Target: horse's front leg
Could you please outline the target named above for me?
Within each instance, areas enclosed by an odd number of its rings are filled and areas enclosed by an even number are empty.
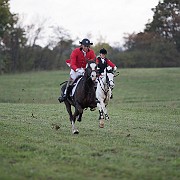
[[[79,113],[77,121],[81,122],[82,118],[82,113]]]
[[[76,122],[72,121],[72,133],[75,134],[79,134],[79,132],[75,125],[75,123]]]
[[[104,111],[105,116],[105,120],[109,120],[109,117],[107,111],[107,107],[106,109],[107,105],[108,104],[104,104],[103,113]]]
[[[82,119],[83,109],[79,103],[77,101],[75,105],[76,109],[76,116],[78,116],[78,117],[77,121],[81,122]]]
[[[72,133],[75,134],[79,134],[79,132],[75,125],[76,118],[79,114],[80,116],[80,114],[77,108],[75,106],[75,111],[73,116],[72,125]]]
[[[100,100],[97,104],[97,106],[99,110],[99,119],[104,119],[104,115],[102,107]]]
[[[79,103],[77,101],[75,105],[77,111],[79,112],[75,112],[81,114],[83,113],[83,109]]]
[[[97,106],[99,110],[99,126],[100,128],[104,128],[104,115],[101,103],[102,103],[100,100],[97,104]]]
[[[81,122],[82,118],[82,114],[84,113],[79,113],[79,111],[77,111],[76,115],[77,121]]]
[[[69,115],[70,122],[72,125],[73,117],[71,107],[71,105],[68,101],[64,101],[64,102],[66,106],[67,111]]]
[[[107,107],[108,103],[110,100],[111,94],[112,92],[110,88],[109,89],[108,94],[107,94],[105,102],[102,104],[104,104],[103,111],[105,115],[105,119],[108,120],[109,120],[109,117],[107,111]]]
[[[101,111],[102,110],[106,120],[109,120],[109,117],[107,113],[107,107],[106,109],[107,103],[106,105],[102,99],[100,102],[101,107]]]

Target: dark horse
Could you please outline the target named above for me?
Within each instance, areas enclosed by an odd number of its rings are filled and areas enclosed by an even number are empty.
[[[70,118],[70,121],[72,125],[72,133],[74,134],[78,134],[79,132],[75,125],[76,117],[78,122],[80,122],[82,118],[83,110],[89,107],[91,111],[92,110],[96,107],[97,107],[96,98],[95,87],[96,74],[97,66],[95,62],[96,61],[88,61],[86,67],[85,72],[83,76],[76,79],[70,93],[68,93],[68,97],[67,98],[64,102]],[[65,89],[66,85],[66,84],[64,84],[61,89],[61,90],[62,95]],[[71,106],[72,107],[73,105],[75,109],[74,114],[72,112]]]

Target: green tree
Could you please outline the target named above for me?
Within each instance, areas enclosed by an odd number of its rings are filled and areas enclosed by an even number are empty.
[[[0,74],[4,72],[2,71],[5,71],[5,62],[6,56],[4,52],[4,45],[3,40],[4,34],[10,26],[12,22],[12,18],[11,14],[9,10],[9,0],[0,0]]]
[[[154,12],[153,21],[147,24],[144,32],[128,34],[125,38],[125,42],[124,46],[127,51],[121,56],[122,58],[123,66],[136,67],[171,67],[180,66],[180,62],[179,61],[180,57],[179,44],[180,38],[176,38],[180,36],[180,14],[179,7],[180,1],[174,0],[164,0],[164,2],[159,2],[157,6],[153,10]]]
[[[0,0],[0,39],[2,40],[4,33],[11,27],[13,20],[13,16],[10,12],[9,7],[9,0]]]
[[[175,43],[178,50],[179,52],[180,50],[180,1],[178,0],[165,0],[163,1],[158,3],[158,5],[154,8],[152,9],[154,13],[153,20],[152,22],[146,24],[146,27],[145,32],[154,32],[161,36],[162,37]]]
[[[20,58],[20,48],[22,48],[25,44],[26,40],[24,36],[24,30],[17,24],[18,20],[18,16],[16,14],[12,14],[10,11],[9,4],[9,0],[0,0],[0,47],[1,59],[0,63],[2,67],[3,64],[3,69],[8,72],[15,71],[17,70],[20,62],[19,60]]]
[[[18,17],[14,15],[13,17],[14,21],[9,29],[4,32],[3,38],[2,40],[4,48],[4,52],[6,56],[6,71],[11,72],[13,71],[14,72],[20,69],[21,65],[21,49],[24,48],[25,45],[27,40],[25,37],[25,33],[24,29],[20,27],[17,23],[18,21]]]

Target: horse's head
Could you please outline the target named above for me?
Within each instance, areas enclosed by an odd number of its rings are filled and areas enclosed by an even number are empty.
[[[106,82],[109,86],[112,90],[113,89],[115,85],[114,80],[114,75],[113,68],[109,66],[105,69],[106,78]]]
[[[85,70],[87,74],[88,78],[89,76],[94,82],[96,80],[97,76],[97,66],[95,61],[91,60],[89,60],[86,65],[86,70]]]

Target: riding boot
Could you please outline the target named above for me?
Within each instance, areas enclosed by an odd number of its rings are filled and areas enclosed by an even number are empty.
[[[64,102],[67,98],[69,92],[69,88],[73,83],[72,79],[69,79],[68,83],[67,81],[66,87],[62,96],[58,98],[58,99],[60,103]]]

